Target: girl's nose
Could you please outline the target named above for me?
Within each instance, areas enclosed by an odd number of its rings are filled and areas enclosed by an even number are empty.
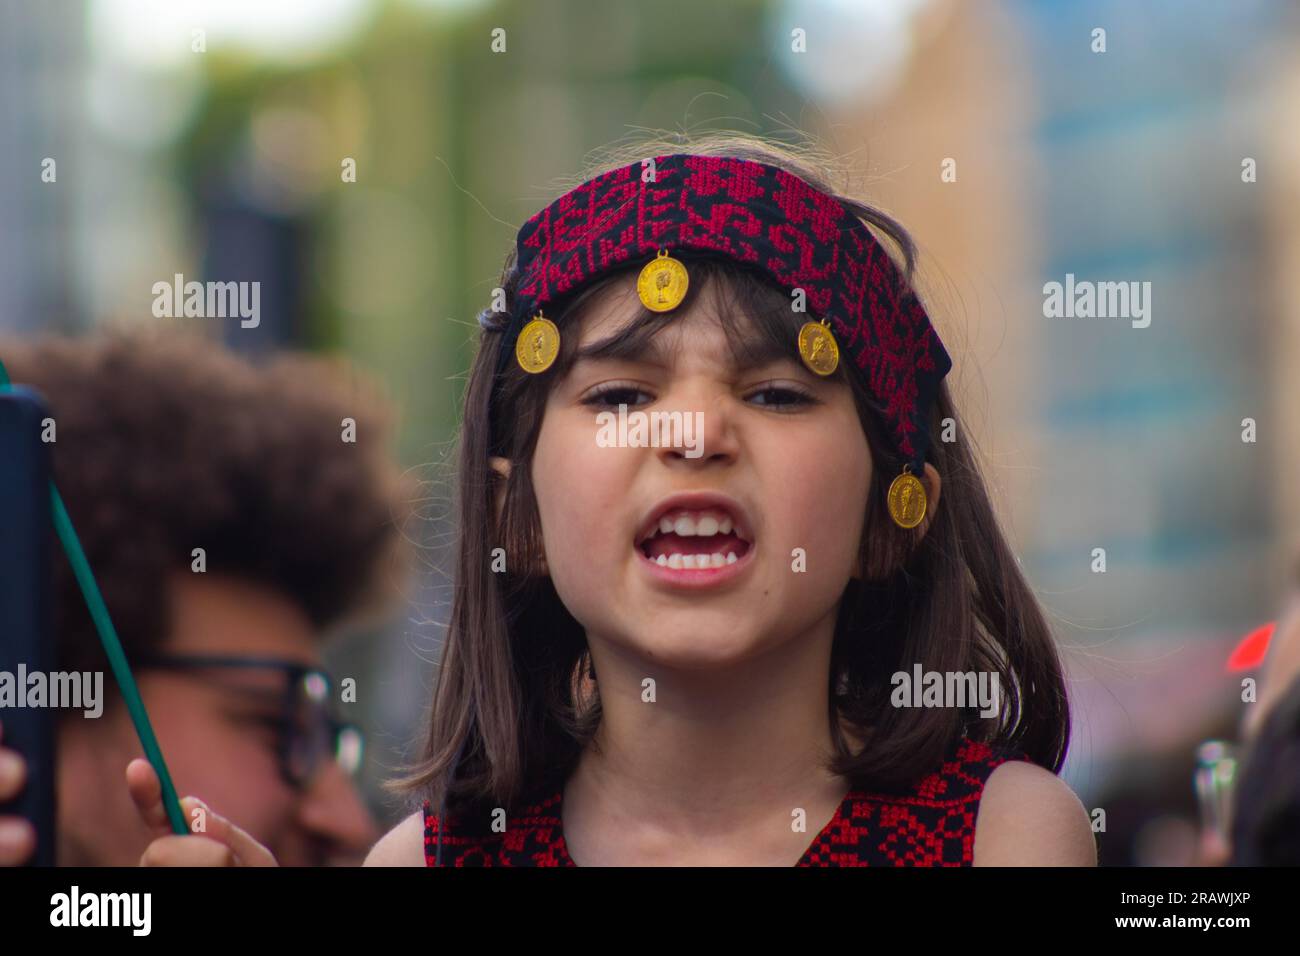
[[[680,410],[682,418],[681,441],[671,447],[662,447],[658,450],[665,462],[676,465],[707,462],[734,461],[738,457],[740,445],[736,419],[736,403],[726,390],[714,384],[680,389],[678,398],[665,403],[666,407]]]

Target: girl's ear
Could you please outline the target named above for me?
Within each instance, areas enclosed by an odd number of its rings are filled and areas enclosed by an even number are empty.
[[[925,488],[927,503],[925,516],[921,523],[913,532],[918,540],[923,537],[928,530],[937,511],[940,499],[942,482],[939,474],[931,463],[926,461],[921,479]]]
[[[941,478],[935,467],[927,461],[920,479],[925,487],[927,501],[926,514],[921,523],[914,529],[906,530],[893,526],[887,515],[884,520],[891,523],[890,530],[898,541],[905,540],[896,536],[903,536],[908,543],[903,546],[908,553],[917,546],[928,530],[936,513],[941,494]],[[863,560],[861,554],[856,558],[851,576],[856,579],[867,579],[875,580],[885,572],[881,570],[882,564],[892,570],[893,564],[899,558],[889,556],[887,551],[884,556],[879,556],[871,559],[872,573],[868,576],[864,571]]]
[[[499,456],[492,456],[489,460],[490,467],[501,477],[495,493],[495,499],[494,524],[499,526],[504,505],[504,498],[508,480],[511,472],[512,464],[509,459]]]
[[[494,495],[494,526],[499,527],[501,520],[509,478],[512,470],[512,463],[509,459],[499,456],[490,456],[489,461],[490,467],[496,472],[500,479]],[[548,576],[549,572],[544,553],[539,558],[540,572],[541,576]]]

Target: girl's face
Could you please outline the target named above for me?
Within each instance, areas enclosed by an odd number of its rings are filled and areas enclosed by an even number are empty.
[[[815,376],[793,355],[751,368],[737,368],[716,315],[722,303],[710,281],[690,303],[658,320],[672,323],[651,340],[648,353],[630,357],[580,358],[549,396],[532,466],[547,568],[561,599],[592,640],[603,640],[664,666],[687,669],[716,667],[762,653],[819,625],[832,628],[839,601],[855,566],[864,525],[871,468],[869,448],[848,386]],[[582,347],[607,339],[642,314],[633,277],[624,277],[596,294],[577,332]],[[644,415],[646,443],[660,438],[661,447],[608,446],[618,436],[619,403],[627,404],[627,435],[636,440],[636,419]],[[681,412],[676,448],[661,446],[671,436],[656,427],[653,413]]]

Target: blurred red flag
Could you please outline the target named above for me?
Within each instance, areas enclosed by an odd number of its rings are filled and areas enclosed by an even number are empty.
[[[1261,664],[1265,656],[1277,622],[1269,622],[1245,635],[1233,651],[1228,660],[1226,668],[1230,671],[1236,671],[1256,668]]]

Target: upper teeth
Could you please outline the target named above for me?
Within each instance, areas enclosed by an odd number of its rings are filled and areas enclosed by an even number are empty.
[[[681,536],[711,536],[717,534],[730,534],[733,529],[733,520],[725,512],[677,512],[671,515],[665,515],[660,518],[657,531],[663,534],[674,533]]]

